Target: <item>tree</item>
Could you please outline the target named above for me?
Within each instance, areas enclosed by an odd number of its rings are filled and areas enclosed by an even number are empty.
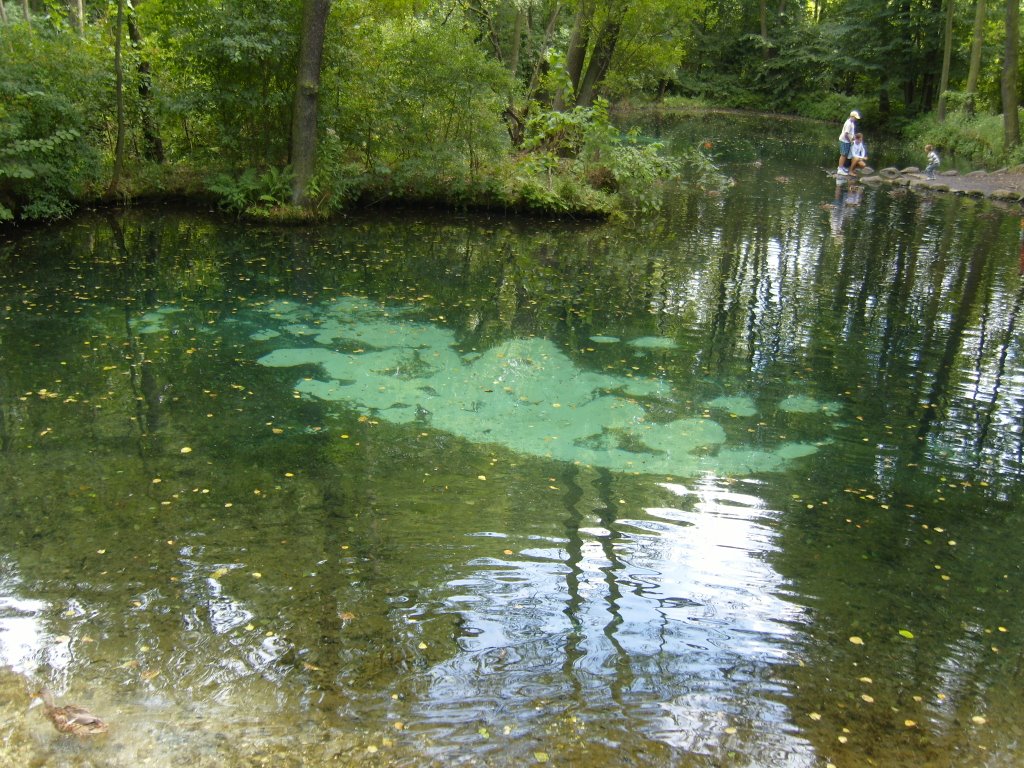
[[[116,194],[119,188],[123,171],[126,127],[125,122],[124,87],[124,78],[122,58],[122,47],[124,8],[124,0],[117,0],[117,10],[114,33],[114,64],[116,111],[116,138],[114,154],[114,165],[108,190],[108,194],[112,196]]]
[[[1019,25],[1019,0],[1007,0],[1006,21],[1005,51],[1001,82],[1004,136],[1004,149],[1008,152],[1020,144],[1020,127],[1018,110],[1019,102],[1017,89],[1018,83],[1019,49],[1020,42]]]
[[[946,95],[949,85],[949,79],[953,42],[953,30],[954,0],[946,0],[946,6],[942,71],[940,76],[939,95],[937,110],[937,117],[940,122],[945,121],[946,111]]]
[[[981,65],[982,50],[984,42],[984,30],[986,15],[986,0],[977,0],[973,28],[969,70],[966,88],[966,109],[969,115],[974,113],[974,101],[976,94]]]
[[[304,0],[304,6],[298,68],[295,91],[291,132],[291,160],[293,171],[292,203],[298,205],[308,205],[309,185],[315,171],[317,140],[317,114],[326,26],[332,0]]]

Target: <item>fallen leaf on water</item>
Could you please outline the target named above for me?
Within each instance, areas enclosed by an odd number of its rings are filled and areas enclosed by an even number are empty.
[[[211,578],[218,580],[222,577],[228,573],[228,569],[223,567],[217,569],[211,573]]]
[[[350,612],[344,611],[338,614],[338,617],[344,621],[350,621],[355,619],[355,614]]]
[[[192,448],[187,446],[180,448],[180,453],[185,454],[191,453],[192,452]]]
[[[514,551],[510,549],[506,549],[502,551],[504,555],[513,555]]]
[[[984,725],[987,721],[985,717],[978,715],[976,715],[971,718],[972,723],[979,725]]]
[[[855,645],[863,645],[864,643],[862,638],[858,636],[852,636],[849,638],[849,642]]]
[[[904,722],[905,727],[910,728],[916,727],[917,724],[916,721],[910,719],[906,719]]]
[[[548,753],[539,751],[534,753],[534,757],[538,763],[544,763],[548,762],[549,758]]]
[[[913,633],[906,629],[900,629],[898,633],[901,636],[908,639],[913,639],[914,637]]]
[[[874,703],[874,698],[868,694],[862,694],[861,699],[867,703]]]
[[[821,713],[816,712],[813,712],[809,713],[810,720],[811,719],[815,721],[820,721],[822,717]]]

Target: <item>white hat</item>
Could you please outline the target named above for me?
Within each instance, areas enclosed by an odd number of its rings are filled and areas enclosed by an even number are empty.
[[[862,118],[857,110],[853,110],[852,112],[851,110],[850,116],[858,120]]]

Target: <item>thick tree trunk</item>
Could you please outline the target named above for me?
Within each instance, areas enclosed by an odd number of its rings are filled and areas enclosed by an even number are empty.
[[[31,13],[28,0],[22,0],[23,13],[25,21],[31,21]]]
[[[8,23],[8,19],[5,7],[4,8],[3,0],[0,0],[0,23],[4,24]]]
[[[599,33],[585,73],[579,86],[576,101],[577,105],[587,107],[592,105],[597,93],[598,87],[605,77],[610,67],[621,29],[621,22],[625,9],[621,8],[616,11],[614,15],[607,20]]]
[[[937,115],[939,122],[944,121],[946,114],[946,93],[948,89],[953,40],[952,35],[954,8],[954,0],[946,0],[946,9],[944,35],[943,62],[940,79]]]
[[[293,174],[292,204],[309,205],[309,184],[315,171],[317,140],[318,101],[323,51],[331,0],[304,0],[304,7],[298,69],[294,101],[291,137],[291,159]]]
[[[1019,101],[1017,93],[1020,37],[1019,24],[1019,0],[1011,0],[1007,2],[1006,19],[1006,35],[1004,61],[1001,82],[1001,89],[1004,130],[1004,148],[1008,151],[1020,144],[1020,124],[1018,112]]]
[[[509,56],[507,63],[508,70],[515,76],[518,70],[521,47],[522,30],[526,14],[522,11],[517,11],[513,29]]]
[[[164,162],[164,150],[161,137],[153,115],[151,85],[152,87],[151,65],[149,61],[141,55],[142,37],[138,28],[133,10],[129,15],[127,21],[129,38],[135,51],[140,52],[138,66],[139,82],[138,89],[140,100],[141,124],[143,135],[143,154],[146,159],[160,164]]]
[[[984,29],[986,17],[986,0],[977,0],[973,30],[970,63],[966,87],[966,109],[969,115],[974,115],[974,98],[976,94],[981,65],[981,61],[984,38]]]
[[[83,0],[69,0],[69,7],[75,18],[76,28],[80,36],[84,35],[84,9]]]
[[[108,188],[108,195],[113,196],[119,191],[124,162],[125,128],[125,111],[123,87],[122,40],[123,34],[124,0],[118,0],[114,34],[115,38],[114,43],[115,94],[116,104],[116,140],[114,152],[114,164],[110,184]]]
[[[566,54],[566,70],[571,85],[572,93],[567,95],[561,92],[555,98],[555,108],[560,111],[564,109],[568,101],[575,103],[578,92],[587,50],[589,46],[590,32],[593,22],[594,4],[592,0],[582,0],[577,8]]]

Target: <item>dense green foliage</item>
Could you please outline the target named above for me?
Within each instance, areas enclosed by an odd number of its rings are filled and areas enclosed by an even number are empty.
[[[1016,160],[1012,144],[997,135],[1005,24],[998,4],[978,16],[979,70],[969,100],[964,94],[976,14],[966,0],[954,0],[947,121],[929,121],[939,95],[946,6],[936,0],[848,0],[811,6],[746,0],[712,3],[702,0],[470,0],[466,3],[334,0],[327,18],[317,94],[316,169],[302,197],[307,215],[323,216],[352,204],[397,200],[595,215],[650,211],[660,204],[661,181],[684,179],[714,184],[707,160],[695,152],[681,164],[667,162],[657,147],[614,129],[606,103],[624,100],[695,98],[709,105],[789,112],[832,121],[857,107],[872,131],[895,128],[983,162]],[[126,24],[116,25],[117,3],[87,0],[81,30],[69,4],[29,0],[30,18],[8,2],[0,29],[0,219],[48,219],[67,215],[77,201],[157,193],[214,194],[228,210],[263,217],[287,204],[293,153],[312,142],[291,143],[301,37],[305,35],[302,0],[141,0],[126,4]],[[113,158],[119,127],[126,134],[124,170]],[[124,118],[118,118],[116,83],[123,83]],[[118,31],[123,35],[120,60],[113,56]]]

